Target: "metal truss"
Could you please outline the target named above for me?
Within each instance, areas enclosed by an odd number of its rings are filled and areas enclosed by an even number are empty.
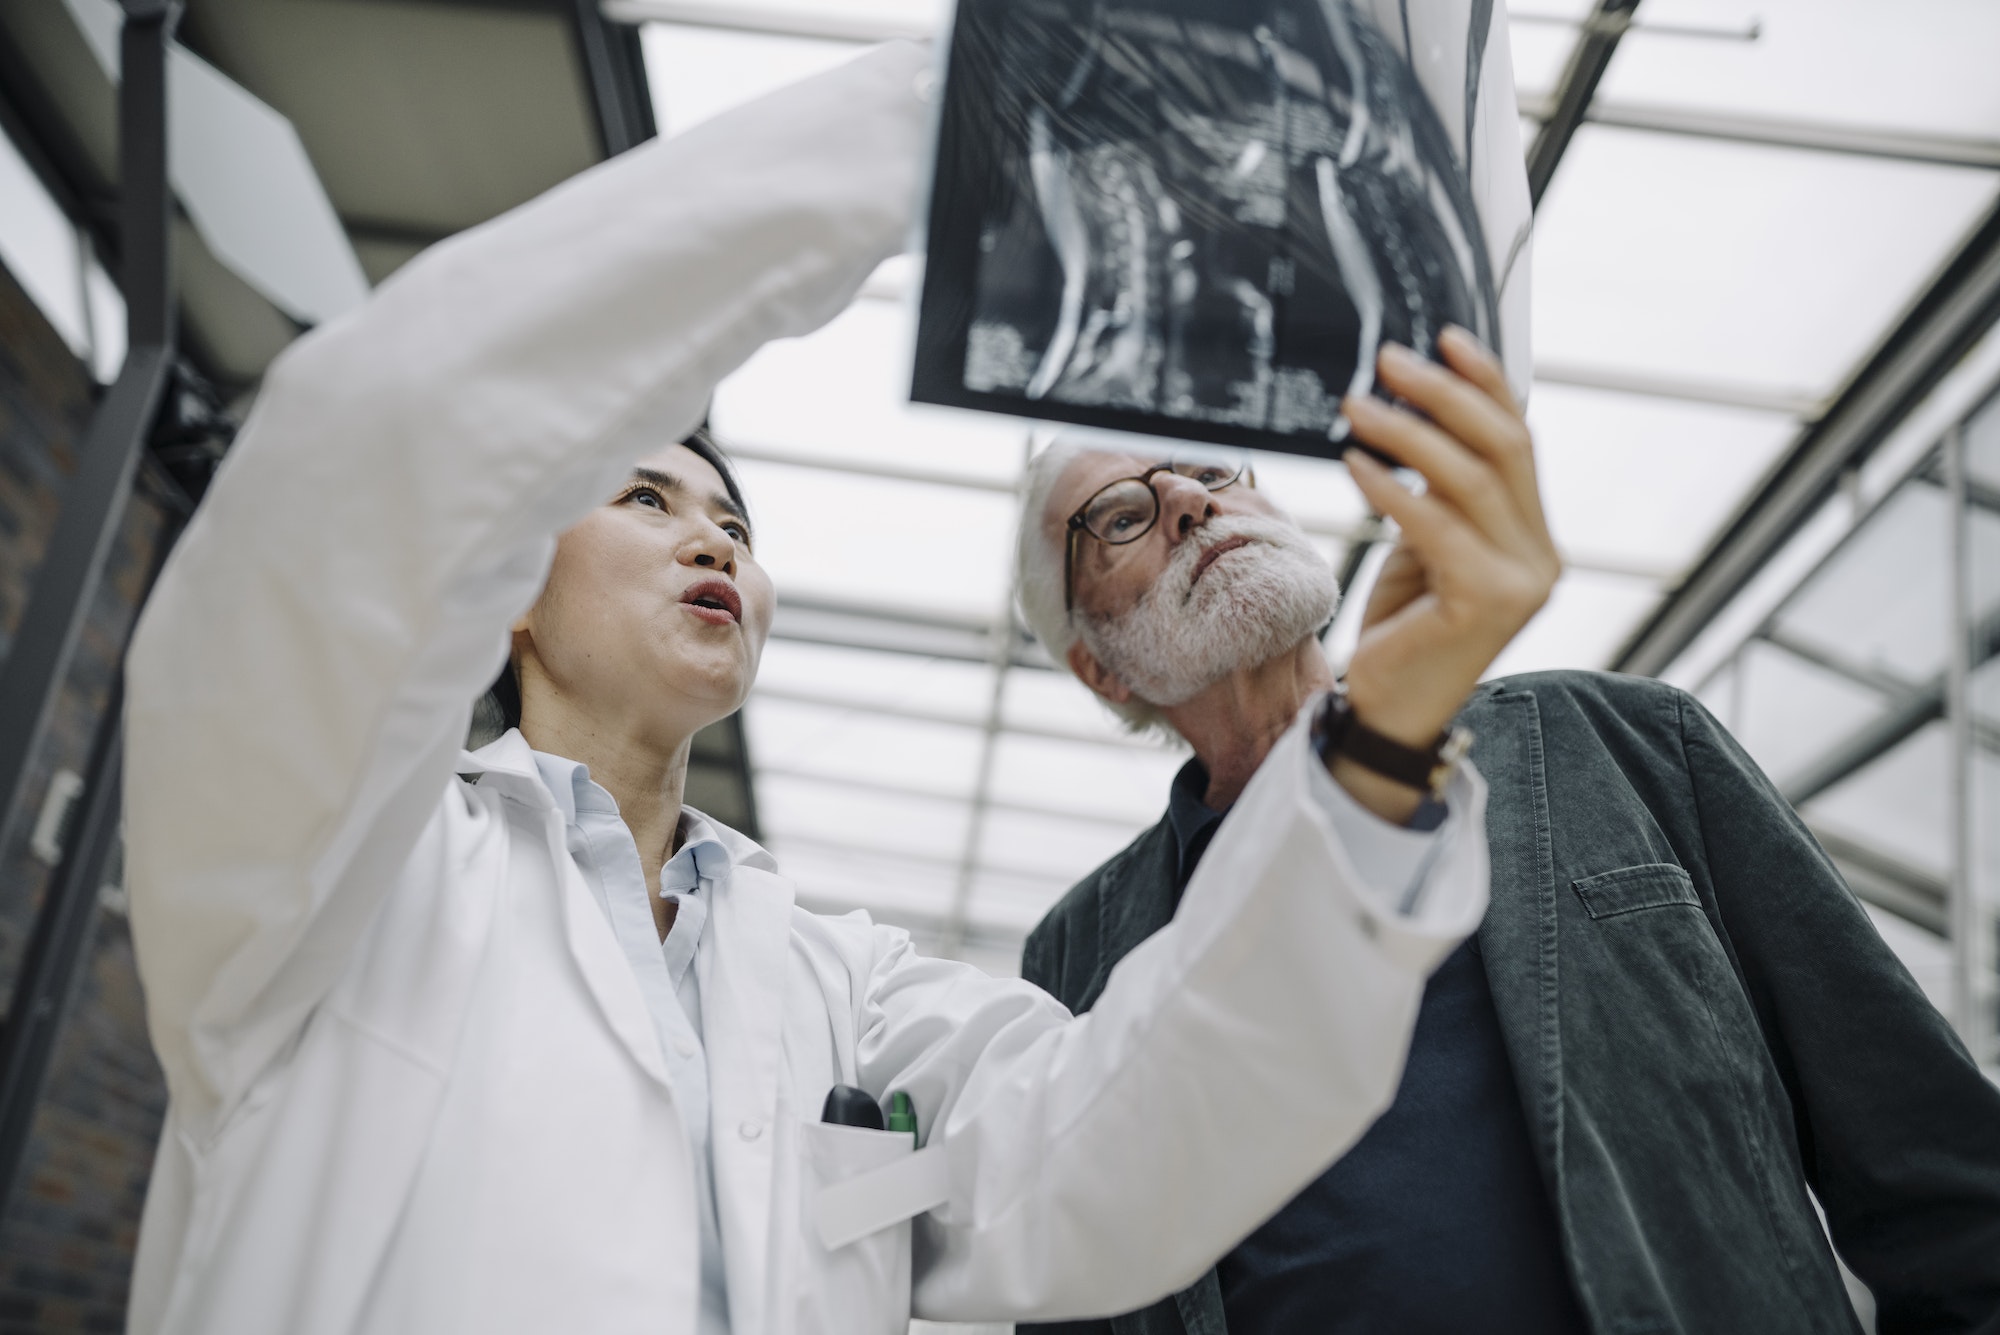
[[[1615,670],[1656,676],[1686,649],[1732,598],[1837,491],[1844,476],[1864,462],[1905,417],[2000,319],[2000,207],[1996,207],[1824,414],[1807,426],[1788,454],[1713,543],[1682,583],[1631,637],[1612,663]]]
[[[1812,151],[1954,167],[2000,169],[2000,140],[1963,136],[1913,133],[1675,108],[1595,101],[1586,109],[1582,122],[1605,127],[1777,148]],[[1554,117],[1558,103],[1554,97],[1528,97],[1521,100],[1522,116],[1544,122]]]
[[[166,61],[171,32],[180,12],[177,0],[124,0],[119,99],[120,207],[123,290],[127,306],[128,352],[121,372],[93,418],[11,652],[0,672],[0,847],[22,808],[28,772],[40,747],[118,531],[172,376],[177,322],[170,255],[172,204],[167,175]],[[35,1108],[94,920],[98,882],[116,837],[122,750],[121,692],[114,688],[97,730],[81,799],[83,816],[63,850],[57,872],[39,908],[0,1037],[0,1204],[16,1182]]]

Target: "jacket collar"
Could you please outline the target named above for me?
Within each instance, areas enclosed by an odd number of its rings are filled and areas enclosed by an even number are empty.
[[[1178,887],[1178,850],[1172,823],[1164,817],[1106,865],[1097,879],[1097,899],[1099,954],[1092,977],[1072,1009],[1082,1011],[1092,1006],[1108,981],[1111,970],[1120,959],[1171,921],[1181,896]]]

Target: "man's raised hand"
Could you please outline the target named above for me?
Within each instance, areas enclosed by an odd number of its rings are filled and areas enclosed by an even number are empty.
[[[1372,728],[1413,746],[1427,745],[1457,712],[1494,658],[1547,600],[1561,566],[1543,514],[1536,475],[1533,440],[1499,363],[1470,333],[1452,326],[1438,340],[1446,365],[1436,365],[1397,345],[1386,346],[1377,362],[1380,383],[1417,413],[1359,394],[1343,403],[1355,438],[1426,478],[1426,490],[1417,495],[1400,484],[1390,469],[1356,448],[1346,454],[1355,483],[1378,512],[1397,521],[1402,535],[1369,599],[1347,681],[1356,716]]]

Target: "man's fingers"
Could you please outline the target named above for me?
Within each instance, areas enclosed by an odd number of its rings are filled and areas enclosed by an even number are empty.
[[[1387,346],[1379,359],[1378,370],[1383,385],[1429,417],[1462,447],[1483,456],[1499,473],[1529,527],[1544,531],[1532,439],[1497,366],[1462,330],[1457,337],[1444,339],[1440,347],[1458,347],[1465,361],[1481,378],[1476,380],[1451,367],[1439,366],[1398,345]]]
[[[1433,362],[1400,345],[1386,345],[1378,358],[1378,376],[1384,386],[1429,416],[1463,444],[1498,465],[1529,452],[1530,442],[1524,421],[1504,403],[1452,369]]]
[[[1438,339],[1438,346],[1448,365],[1459,374],[1489,395],[1512,415],[1519,417],[1521,412],[1506,376],[1503,364],[1484,344],[1468,331],[1457,325],[1448,325]]]
[[[1484,531],[1488,539],[1503,547],[1514,548],[1532,531],[1525,528],[1500,474],[1491,464],[1428,422],[1367,396],[1351,396],[1342,404],[1356,437],[1424,475],[1432,492],[1457,508]]]
[[[1402,530],[1403,540],[1433,573],[1449,562],[1464,570],[1476,569],[1487,563],[1493,553],[1483,551],[1475,525],[1439,496],[1414,494],[1397,482],[1388,468],[1360,451],[1350,451],[1347,456],[1351,475],[1362,494],[1379,513],[1395,520]]]
[[[1357,450],[1347,455],[1351,475],[1366,499],[1381,513],[1397,521],[1405,541],[1426,568],[1430,590],[1461,615],[1482,623],[1502,627],[1509,637],[1545,602],[1557,568],[1552,548],[1545,553],[1489,545],[1475,525],[1444,499],[1431,495],[1415,495],[1400,485],[1386,467]]]

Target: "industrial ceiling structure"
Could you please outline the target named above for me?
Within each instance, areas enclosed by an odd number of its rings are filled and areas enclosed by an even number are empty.
[[[1975,416],[2000,374],[1992,328],[2000,309],[2000,9],[1987,0],[1645,0],[1515,0],[1508,12],[1536,218],[1533,399],[1546,499],[1568,569],[1550,604],[1493,670],[1610,666],[1665,675],[1702,693],[1800,803],[1920,968],[1942,957],[1950,882],[1995,853],[1919,851],[1834,799],[1879,765],[1906,791],[1953,801],[1948,766],[1913,767],[1904,749],[1948,717],[1945,629],[1970,617],[1986,649],[1959,674],[1988,709],[1974,742],[1993,754],[1992,586],[1938,607],[1936,655],[1898,658],[1914,642],[1890,613],[1912,588],[1957,587],[1902,560],[1955,497],[1970,507],[1973,544],[1992,543],[1994,419]],[[851,308],[816,335],[769,346],[719,388],[710,421],[739,459],[781,605],[759,686],[744,714],[704,738],[691,800],[762,835],[817,909],[863,908],[912,929],[923,945],[1011,972],[1024,934],[1068,884],[1158,818],[1182,752],[1126,734],[1018,628],[1008,590],[1015,479],[1046,433],[1025,423],[907,403],[914,258],[880,269]],[[937,33],[942,15],[928,0],[340,0],[190,0],[178,34],[187,52],[287,122],[365,280],[378,283],[418,251],[654,134],[678,134],[740,101],[849,57],[872,40]],[[0,118],[15,154],[0,170],[46,189],[56,223],[4,256],[99,375],[116,365],[114,86],[89,37],[88,0],[14,0],[0,12]],[[176,176],[186,214],[175,232],[188,360],[240,412],[272,357],[309,322],[276,282],[252,279]],[[1340,466],[1269,455],[1257,477],[1364,587],[1385,548]],[[1761,713],[1744,702],[1794,663],[1845,682],[1847,713]],[[1352,652],[1358,597],[1330,632],[1330,654]]]

